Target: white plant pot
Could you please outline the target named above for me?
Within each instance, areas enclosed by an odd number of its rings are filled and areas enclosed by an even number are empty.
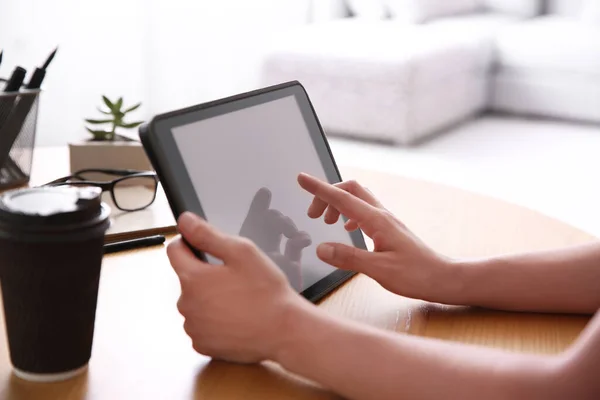
[[[92,168],[117,169],[153,170],[152,166],[141,143],[130,141],[82,141],[84,142],[69,143],[70,165],[71,173],[79,170]]]

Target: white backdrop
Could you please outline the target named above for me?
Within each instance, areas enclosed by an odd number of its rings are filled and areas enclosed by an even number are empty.
[[[82,119],[99,116],[94,108],[100,104],[102,93],[112,97],[123,96],[128,105],[141,100],[143,105],[132,119],[146,119],[153,114],[255,88],[258,84],[256,74],[261,50],[268,40],[288,29],[310,22],[311,0],[105,0],[101,1],[59,0],[0,0],[0,48],[4,50],[4,58],[0,68],[0,76],[7,77],[16,64],[30,71],[42,63],[53,48],[59,44],[59,52],[48,70],[40,109],[37,145],[56,145],[88,137]]]

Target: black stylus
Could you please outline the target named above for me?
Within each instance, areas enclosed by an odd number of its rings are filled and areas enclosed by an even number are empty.
[[[1,66],[3,55],[3,50],[0,50],[0,64]]]
[[[58,48],[57,46],[49,56],[41,68],[36,68],[29,82],[26,87],[29,89],[38,89],[40,88],[46,73],[46,70],[56,54]]]
[[[165,237],[162,235],[155,235],[152,236],[136,239],[127,240],[113,243],[109,243],[104,245],[104,254],[108,254],[123,251],[146,247],[154,246],[162,244],[165,242]]]

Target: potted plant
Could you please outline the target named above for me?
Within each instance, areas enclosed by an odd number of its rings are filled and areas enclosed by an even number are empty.
[[[102,96],[103,105],[97,109],[103,115],[99,119],[84,119],[87,124],[86,129],[93,137],[82,142],[69,144],[70,162],[71,173],[81,169],[96,168],[152,170],[152,167],[140,142],[136,139],[137,135],[133,134],[127,134],[126,131],[137,128],[144,121],[127,122],[129,114],[141,107],[141,102],[125,108],[123,98],[119,98],[115,101],[111,101],[108,97]]]

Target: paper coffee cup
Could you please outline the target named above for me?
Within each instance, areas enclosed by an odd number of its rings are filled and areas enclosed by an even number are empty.
[[[15,375],[26,380],[47,382],[67,379],[84,372],[91,356],[100,271],[103,254],[104,235],[109,226],[109,208],[101,202],[101,192],[100,188],[44,187],[7,192],[0,197],[0,283],[2,293],[6,329],[11,359]]]

